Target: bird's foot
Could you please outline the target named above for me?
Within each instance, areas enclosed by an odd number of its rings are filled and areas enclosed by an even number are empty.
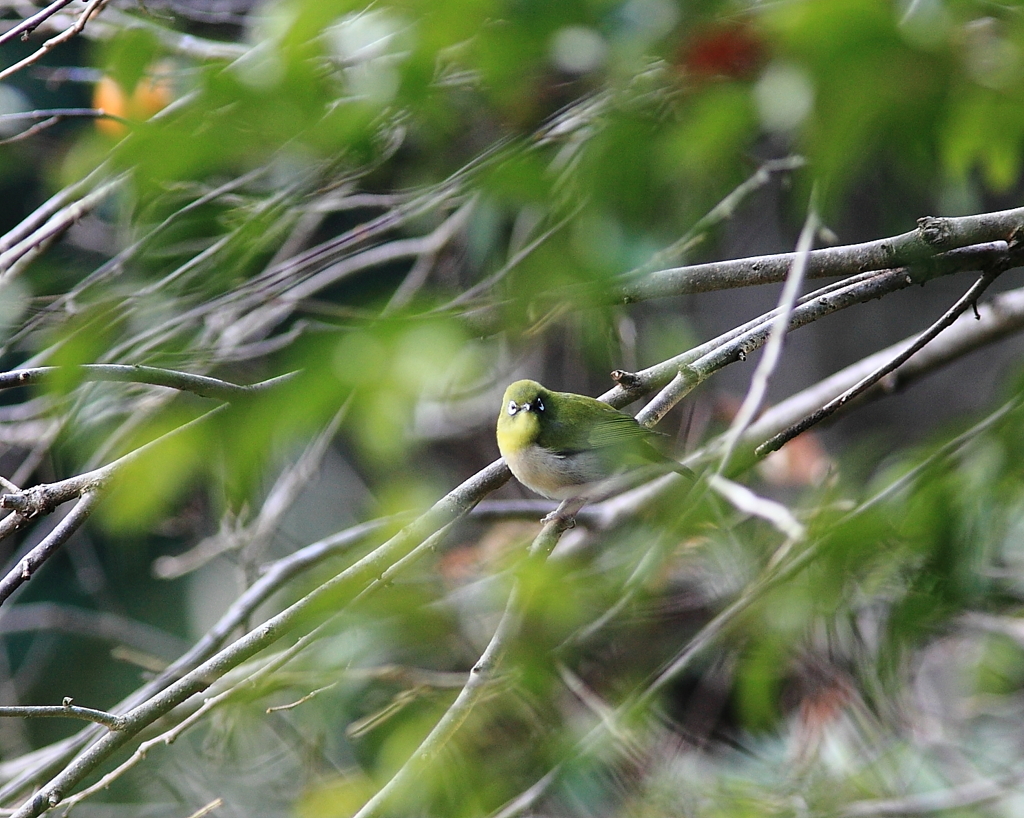
[[[541,519],[541,523],[544,525],[555,523],[562,530],[570,529],[575,527],[575,515],[582,507],[586,502],[585,498],[577,498],[564,499],[557,508]]]
[[[540,521],[542,525],[546,525],[550,523],[558,523],[563,530],[574,528],[576,524],[574,515],[566,517],[560,514],[557,509],[542,517]]]

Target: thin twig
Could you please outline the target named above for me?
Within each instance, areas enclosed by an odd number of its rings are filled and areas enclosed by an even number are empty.
[[[988,302],[979,306],[980,320],[961,319],[913,357],[862,395],[862,399],[890,394],[921,377],[988,344],[992,344],[1024,329],[1024,288],[1000,293]],[[742,444],[751,450],[851,387],[902,352],[914,342],[915,335],[870,355],[769,408],[754,422],[744,435]]]
[[[723,366],[742,360],[765,343],[770,332],[770,321],[778,312],[773,311],[699,346],[636,373],[621,373],[617,386],[599,397],[618,409],[677,379],[680,383],[670,396],[674,403]],[[915,278],[907,268],[898,268],[857,275],[801,298],[790,319],[789,330],[806,325],[842,309],[880,297],[922,281],[921,275]],[[1004,264],[1008,259],[1006,243],[997,242],[948,252],[930,262],[927,278]],[[642,412],[646,423],[652,418],[661,418],[673,405],[658,395]]]
[[[353,274],[401,259],[436,254],[463,228],[472,210],[473,200],[458,209],[429,234],[420,237],[394,240],[376,247],[371,247],[348,258],[339,260],[306,276],[291,276],[281,282],[274,299],[266,299],[266,292],[260,300],[268,302],[232,325],[229,334],[234,344],[267,332],[290,315],[301,301]]]
[[[404,791],[409,785],[418,780],[467,719],[493,677],[501,658],[518,630],[524,599],[523,587],[516,581],[508,598],[504,612],[489,643],[471,670],[468,679],[454,702],[403,765],[373,797],[355,814],[354,818],[370,818],[382,814],[390,800]],[[546,523],[529,549],[527,560],[544,559],[549,555],[568,523],[567,518],[557,517]]]
[[[130,14],[115,7],[104,10],[104,15],[83,31],[89,39],[109,40],[128,28],[143,28],[158,40],[163,51],[202,61],[235,61],[253,51],[254,47],[247,44],[206,38],[176,30],[167,25],[157,24],[146,19],[144,15]],[[178,5],[175,13],[181,13],[187,7]]]
[[[757,495],[746,487],[727,479],[715,473],[710,479],[710,486],[738,510],[750,515],[758,517],[769,522],[792,541],[799,541],[806,535],[806,529],[793,515],[785,505]]]
[[[297,374],[293,372],[250,385],[239,385],[216,378],[173,370],[147,366],[108,364],[85,364],[74,367],[36,367],[0,373],[0,390],[27,386],[42,383],[59,375],[79,376],[85,381],[139,383],[164,387],[195,394],[201,397],[232,401],[259,394],[274,388],[293,378]]]
[[[18,587],[29,581],[37,569],[51,557],[78,530],[95,508],[101,496],[100,484],[94,484],[82,491],[80,498],[69,514],[37,545],[30,550],[0,581],[0,606],[4,603]]]
[[[437,312],[444,312],[468,304],[483,293],[492,288],[504,278],[538,248],[555,234],[571,223],[572,219],[583,209],[583,204],[578,204],[573,209],[552,225],[517,250],[502,267],[482,280],[461,292],[445,304],[432,311]]]
[[[669,264],[693,249],[710,230],[733,216],[738,208],[750,195],[764,187],[776,174],[789,173],[798,170],[806,165],[806,159],[800,156],[791,156],[783,158],[764,161],[750,177],[736,187],[695,223],[675,242],[657,253],[644,265],[627,273],[626,277],[638,276],[651,272],[664,265]]]
[[[214,799],[207,804],[190,814],[187,818],[204,818],[215,810],[220,808],[224,803],[222,798],[219,797]]]
[[[222,405],[127,453],[118,459],[100,467],[54,483],[36,485],[16,494],[0,494],[0,508],[12,508],[17,512],[0,521],[0,540],[21,529],[28,521],[41,514],[48,514],[65,502],[82,497],[88,493],[97,493],[116,472],[154,448],[205,421],[223,410],[227,404]],[[33,561],[24,566],[31,573],[37,566]]]
[[[759,446],[755,451],[755,456],[760,458],[778,449],[788,441],[822,421],[896,369],[953,323],[965,311],[973,305],[984,291],[1001,273],[1001,268],[983,274],[962,297],[906,349],[821,408]]]
[[[719,475],[724,473],[737,442],[760,409],[766,395],[770,379],[781,357],[783,343],[789,328],[789,320],[805,275],[808,257],[819,222],[812,197],[812,203],[797,243],[795,258],[779,299],[776,316],[772,322],[771,332],[755,371],[751,379],[748,391],[737,413],[723,439],[721,458],[717,470]]]
[[[293,709],[311,700],[320,694],[336,687],[340,683],[336,681],[326,685],[312,690],[298,699],[283,705],[279,705],[267,707],[265,712],[269,714]]]
[[[73,718],[92,722],[106,727],[111,730],[120,730],[122,726],[121,717],[102,711],[73,705],[68,698],[65,704],[52,706],[0,706],[0,717],[17,718]]]
[[[156,627],[111,611],[98,611],[55,602],[40,601],[23,603],[8,606],[0,620],[0,634],[12,634],[36,631],[50,631],[81,635],[97,640],[104,640],[142,652],[156,655],[167,661],[179,656],[189,643]]]
[[[327,632],[327,623],[322,623],[285,650],[270,658],[254,671],[215,695],[205,698],[200,706],[174,726],[157,736],[141,743],[129,757],[94,784],[63,800],[65,807],[69,809],[100,791],[105,789],[146,758],[150,750],[159,745],[169,745],[213,710],[243,692],[250,692],[259,681],[278,669]],[[145,723],[133,725],[132,712],[121,718],[122,730],[134,729],[136,733]]]
[[[395,524],[395,518],[380,518],[337,533],[277,561],[267,568],[266,573],[237,599],[210,630],[183,655],[151,681],[118,704],[114,709],[120,711],[130,710],[165,689],[171,683],[180,679],[211,657],[260,605],[292,578],[334,556],[342,553],[384,527]],[[95,733],[85,730],[55,746],[51,755],[49,769],[54,770],[66,764],[90,739],[95,738]],[[32,778],[18,777],[4,785],[0,793],[0,800],[5,800],[20,792]]]
[[[101,10],[108,0],[90,0],[74,24],[59,34],[47,40],[32,54],[0,72],[0,82],[22,69],[39,61],[51,50],[69,40],[81,32],[90,18]]]
[[[104,201],[125,182],[127,175],[122,175],[102,184],[81,198],[66,205],[49,217],[47,221],[27,236],[0,253],[0,279],[16,275],[24,266],[24,258],[33,258],[41,246],[57,238],[84,215]]]
[[[60,119],[67,118],[96,118],[109,116],[103,109],[74,107],[72,108],[64,108],[46,109],[0,115],[0,124],[30,120],[56,118]]]
[[[602,745],[604,737],[621,729],[625,725],[633,722],[637,714],[649,709],[655,697],[669,684],[678,678],[702,654],[735,619],[771,590],[801,572],[818,555],[818,547],[813,543],[794,556],[791,551],[784,559],[770,563],[758,577],[747,585],[737,598],[700,629],[677,655],[664,664],[647,685],[620,704],[564,754],[564,758],[577,758]],[[564,768],[560,761],[531,787],[497,813],[504,818],[512,818],[526,810],[556,781]]]
[[[0,45],[4,45],[23,34],[23,39],[47,19],[52,16],[74,0],[56,0],[49,5],[17,24],[7,31],[0,35]]]
[[[63,767],[14,814],[20,818],[36,817],[61,802],[72,788],[112,754],[129,742],[138,732],[188,699],[209,687],[214,680],[268,647],[311,613],[328,607],[334,613],[340,607],[339,598],[355,596],[353,589],[364,584],[432,533],[453,519],[463,515],[486,494],[503,484],[510,475],[503,461],[498,461],[449,493],[424,514],[393,537],[319,587],[234,642],[229,647],[198,665],[189,673],[126,713],[124,730],[103,736]]]
[[[1004,798],[1013,794],[1020,785],[1024,775],[1017,773],[997,779],[984,779],[967,782],[947,789],[892,798],[859,801],[838,810],[834,813],[843,818],[881,818],[889,816],[931,815],[952,810],[961,810]]]
[[[41,111],[32,113],[48,115],[47,118],[9,137],[0,140],[0,145],[10,144],[28,139],[60,123],[68,118],[79,118],[108,119],[119,122],[128,123],[125,119],[102,109],[56,109],[52,111]],[[15,118],[19,115],[7,115]]]
[[[42,224],[69,205],[71,201],[83,191],[91,189],[107,177],[109,170],[107,163],[103,163],[84,178],[58,192],[22,220],[0,239],[0,253],[5,251],[37,229]],[[119,177],[123,180],[127,178],[127,173]]]
[[[316,473],[320,463],[344,416],[348,405],[348,400],[296,461],[281,472],[267,496],[254,520],[242,526],[236,518],[225,515],[218,532],[202,539],[193,547],[178,555],[160,557],[153,564],[153,574],[162,579],[174,579],[195,571],[216,557],[232,550],[244,548],[246,565],[248,569],[260,562],[263,550],[301,490]]]
[[[635,389],[641,384],[657,383],[667,376],[668,388],[645,408],[644,419],[663,416],[672,405],[713,374],[729,364],[746,360],[750,354],[763,346],[771,335],[772,323],[764,316],[749,323],[745,331],[728,333],[720,338],[702,345],[668,362],[664,362],[631,376],[628,393],[621,385],[601,397],[612,404],[629,402]],[[788,332],[799,328],[842,309],[871,300],[910,286],[913,282],[904,270],[894,270],[877,274],[844,287],[829,290],[827,294],[803,301],[791,312],[788,324]]]

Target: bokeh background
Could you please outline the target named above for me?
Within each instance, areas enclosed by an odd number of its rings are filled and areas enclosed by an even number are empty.
[[[712,339],[776,307],[781,285],[737,288],[622,304],[613,295],[621,281],[666,267],[792,251],[811,208],[821,217],[816,247],[876,240],[914,230],[919,217],[972,215],[1019,206],[1024,152],[1024,10],[978,0],[735,0],[448,0],[364,3],[317,0],[93,3],[81,32],[8,72],[81,19],[86,4],[76,0],[0,48],[0,354],[4,368],[62,367],[38,386],[0,391],[0,474],[22,488],[78,475],[160,439],[114,478],[91,520],[0,610],[0,705],[74,703],[116,712],[197,643],[263,579],[308,556],[212,641],[218,651],[339,573],[497,457],[492,429],[505,385],[521,376],[592,396],[610,389],[612,370],[638,371]],[[585,511],[548,562],[522,562],[545,508],[512,480],[385,584],[371,578],[290,624],[280,641],[214,679],[215,708],[190,698],[138,737],[173,736],[74,808],[81,815],[762,815],[1017,814],[1021,795],[1024,638],[1021,622],[1020,338],[1011,333],[892,395],[862,403],[788,445],[782,457],[731,475],[800,525],[797,538],[713,492],[680,489]],[[790,334],[768,388],[775,405],[846,366],[928,327],[976,278],[961,272],[841,311]],[[0,800],[14,808],[100,734],[64,719],[0,719]],[[677,453],[713,469],[705,454],[735,417],[759,358],[756,353],[702,383],[657,426]],[[450,709],[518,583],[522,618],[485,693],[443,749],[381,807],[372,801]],[[77,365],[144,364],[250,384],[298,372],[281,386],[226,404],[147,384],[94,382]],[[66,506],[0,542],[8,569],[55,527]],[[4,31],[40,10],[29,3],[5,2]],[[138,740],[90,772],[85,787],[129,757]],[[1020,270],[1008,269],[985,298],[1022,287]],[[280,652],[321,627],[287,662]]]

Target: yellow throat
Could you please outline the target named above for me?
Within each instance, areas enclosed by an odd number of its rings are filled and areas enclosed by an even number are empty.
[[[541,433],[541,423],[537,406],[543,407],[543,387],[532,381],[518,381],[509,386],[505,393],[502,408],[497,421],[496,437],[500,452],[506,459],[536,444]]]

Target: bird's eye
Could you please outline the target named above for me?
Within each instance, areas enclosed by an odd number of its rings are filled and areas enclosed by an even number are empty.
[[[514,400],[510,400],[507,409],[507,411],[510,416],[514,416],[518,411],[519,408],[517,404]]]
[[[540,397],[537,397],[533,402],[533,410],[539,413],[544,412],[544,405]]]

